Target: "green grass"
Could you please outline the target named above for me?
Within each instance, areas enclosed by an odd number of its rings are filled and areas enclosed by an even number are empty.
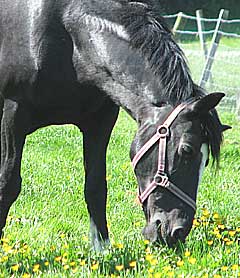
[[[42,277],[46,278],[69,277],[213,277],[238,277],[240,266],[239,255],[240,221],[239,160],[240,152],[239,135],[240,125],[231,114],[220,114],[224,123],[232,125],[233,129],[226,132],[222,152],[221,167],[216,177],[210,167],[206,170],[198,195],[198,208],[193,228],[186,243],[177,250],[170,250],[163,246],[157,247],[145,242],[141,234],[141,230],[144,225],[144,217],[140,206],[135,202],[137,186],[130,164],[129,153],[130,145],[137,125],[122,111],[114,129],[108,151],[107,163],[108,195],[107,213],[112,245],[105,254],[95,254],[89,247],[88,233],[89,227],[88,216],[83,196],[83,188],[84,176],[82,162],[82,137],[78,129],[70,125],[62,127],[54,126],[39,130],[27,138],[23,158],[22,170],[23,184],[21,194],[11,209],[5,230],[5,236],[0,252],[0,277]]]

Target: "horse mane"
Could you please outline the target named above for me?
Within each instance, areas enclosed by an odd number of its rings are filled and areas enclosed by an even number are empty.
[[[123,1],[121,16],[121,22],[125,27],[130,37],[129,42],[131,47],[139,50],[147,60],[151,68],[157,76],[162,88],[161,92],[161,96],[170,101],[171,103],[176,104],[194,96],[193,83],[187,63],[183,52],[174,40],[171,33],[164,20],[160,15],[160,11],[158,5],[158,1],[141,0],[143,1]]]

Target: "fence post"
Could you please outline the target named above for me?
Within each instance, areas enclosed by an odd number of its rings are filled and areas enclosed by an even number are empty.
[[[197,24],[199,37],[200,41],[201,49],[205,58],[206,61],[208,56],[208,51],[206,42],[205,33],[204,35],[205,28],[203,20],[202,22],[203,15],[203,11],[201,10],[197,10],[196,12]],[[209,79],[211,84],[213,84],[213,81],[211,73],[210,74]]]
[[[205,36],[203,32],[205,30],[204,23],[201,19],[203,18],[203,11],[201,10],[197,10],[196,13],[197,21],[198,31],[200,42],[201,48],[203,52],[205,59],[207,59],[208,53],[208,51],[206,43]]]
[[[236,112],[238,120],[240,120],[240,91],[238,94],[237,92],[236,99]]]
[[[211,74],[211,70],[214,59],[215,54],[220,40],[221,38],[221,33],[219,33],[219,29],[221,28],[223,24],[222,19],[227,19],[228,17],[229,11],[227,10],[221,9],[219,15],[218,19],[214,33],[212,40],[210,49],[208,53],[208,55],[204,68],[200,81],[200,86],[204,88]]]
[[[174,36],[176,32],[180,25],[183,20],[183,12],[179,12],[177,16],[176,20],[172,29],[172,32]]]

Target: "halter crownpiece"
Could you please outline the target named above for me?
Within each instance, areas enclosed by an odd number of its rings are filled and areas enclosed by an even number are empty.
[[[146,188],[138,197],[142,205],[144,202],[157,186],[160,186],[166,188],[176,196],[182,200],[191,207],[192,207],[195,212],[196,208],[196,202],[188,195],[176,186],[171,182],[170,182],[168,177],[165,171],[166,151],[167,145],[167,138],[169,135],[169,129],[171,125],[181,111],[186,108],[189,104],[193,102],[193,99],[190,99],[189,101],[182,103],[175,108],[166,119],[163,124],[158,127],[156,132],[144,145],[137,153],[134,157],[132,161],[132,165],[134,169],[139,161],[148,150],[158,141],[159,141],[158,167],[158,169],[152,181]],[[140,188],[139,191],[140,194]]]

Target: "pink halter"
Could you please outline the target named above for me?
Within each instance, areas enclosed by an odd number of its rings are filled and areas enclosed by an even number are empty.
[[[170,191],[176,196],[181,199],[187,204],[192,207],[195,212],[196,208],[196,202],[184,192],[169,181],[169,179],[165,171],[165,163],[167,143],[167,138],[169,134],[169,129],[171,125],[181,111],[188,105],[194,101],[192,99],[189,101],[181,104],[176,107],[167,118],[162,125],[157,128],[157,132],[152,136],[150,140],[145,143],[143,147],[139,150],[135,156],[132,161],[132,165],[134,169],[139,161],[148,150],[159,140],[158,168],[153,180],[140,195],[140,191],[138,197],[141,203],[143,203],[153,191],[157,186],[162,186]]]

